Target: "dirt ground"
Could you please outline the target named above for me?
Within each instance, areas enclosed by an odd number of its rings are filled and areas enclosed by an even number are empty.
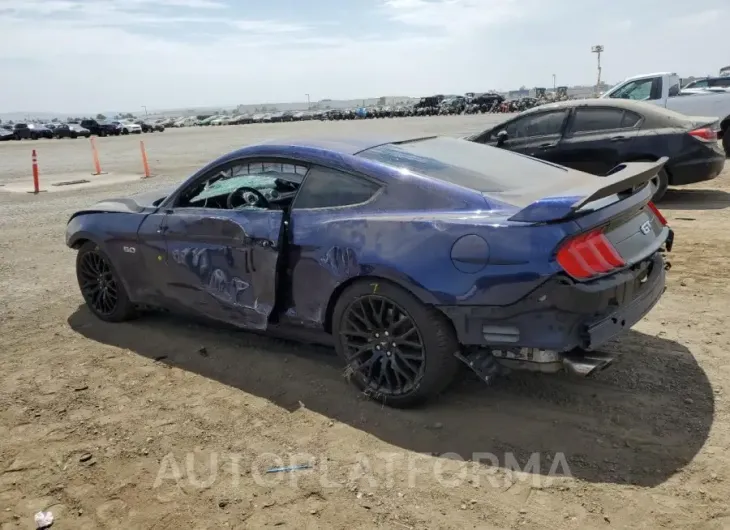
[[[729,346],[730,164],[721,179],[670,191],[660,206],[677,233],[667,291],[658,306],[629,333],[607,348],[620,357],[611,368],[590,380],[516,374],[488,388],[466,372],[453,390],[426,408],[400,412],[364,400],[344,379],[342,368],[328,348],[301,345],[163,316],[150,316],[131,323],[108,325],[86,312],[74,276],[74,252],[64,247],[64,225],[73,210],[101,199],[177,182],[205,162],[237,146],[274,136],[368,134],[386,131],[464,134],[485,127],[490,118],[476,116],[190,129],[145,136],[154,179],[85,190],[39,194],[0,193],[0,529],[34,528],[33,513],[50,509],[58,529],[342,528],[443,529],[730,528],[730,377]],[[86,176],[93,169],[88,141],[81,140],[0,143],[0,185],[29,178],[30,148],[38,149],[42,179],[73,173]],[[98,140],[102,164],[108,172],[141,172],[138,136]],[[308,463],[309,469],[266,474],[271,467]]]

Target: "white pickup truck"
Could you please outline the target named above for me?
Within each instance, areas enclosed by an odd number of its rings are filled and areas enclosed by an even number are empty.
[[[646,101],[689,116],[702,116],[717,117],[720,122],[720,130],[717,135],[722,141],[726,155],[730,156],[730,101],[730,92],[716,92],[706,91],[691,93],[682,93],[680,84],[681,80],[677,74],[664,72],[631,77],[613,87],[600,97],[605,98],[613,98]]]

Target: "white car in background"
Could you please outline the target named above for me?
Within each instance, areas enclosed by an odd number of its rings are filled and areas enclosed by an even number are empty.
[[[178,119],[173,123],[173,127],[179,128],[184,127],[191,127],[199,124],[199,120],[192,116],[187,117],[182,117]]]
[[[629,78],[613,87],[600,97],[644,101],[689,116],[706,116],[716,118],[720,124],[718,138],[722,140],[722,144],[727,156],[730,156],[730,92],[688,88],[686,91],[681,89],[681,81],[677,73],[661,72],[636,76]]]
[[[121,134],[142,134],[142,127],[138,124],[133,121],[128,119],[120,120],[112,123],[118,124],[121,129]]]

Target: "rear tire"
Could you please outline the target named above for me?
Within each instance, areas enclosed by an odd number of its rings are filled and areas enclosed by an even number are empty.
[[[107,254],[95,243],[88,241],[82,245],[77,254],[76,265],[77,280],[83,297],[89,310],[99,319],[109,322],[120,322],[132,319],[137,315],[134,305],[129,298],[120,277]]]
[[[362,279],[349,286],[340,296],[334,308],[332,330],[336,351],[345,362],[348,379],[371,399],[393,407],[402,408],[416,406],[442,393],[454,379],[459,367],[459,361],[455,355],[460,348],[451,323],[441,312],[422,303],[407,291],[385,280],[375,279]]]
[[[652,197],[652,202],[657,202],[661,201],[665,194],[668,188],[669,182],[669,178],[666,171],[663,167],[655,178],[652,181],[652,183],[655,187],[655,191]]]
[[[730,126],[727,126],[723,134],[722,143],[722,145],[726,155],[726,157],[730,157]]]

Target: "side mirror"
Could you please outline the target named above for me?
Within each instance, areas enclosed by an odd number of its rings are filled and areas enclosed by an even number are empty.
[[[501,147],[508,139],[508,134],[506,130],[502,130],[497,133],[496,138],[497,136],[497,147]]]

